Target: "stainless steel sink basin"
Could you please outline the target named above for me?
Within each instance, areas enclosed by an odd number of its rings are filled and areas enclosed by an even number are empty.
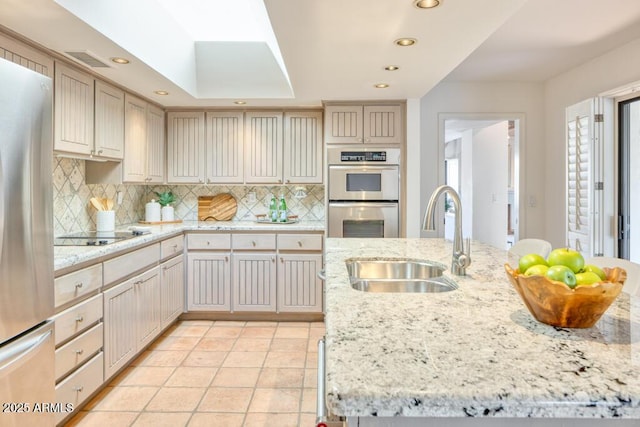
[[[429,261],[400,258],[394,259],[382,259],[353,258],[346,261],[346,265],[350,278],[352,287],[358,290],[370,292],[415,292],[420,293],[443,292],[457,289],[457,283],[442,274],[447,268],[439,263]]]
[[[395,280],[391,279],[383,280],[358,280],[352,283],[352,288],[362,291],[379,293],[384,292],[411,293],[434,293],[451,291],[457,289],[458,285],[446,277],[442,277],[430,280]]]

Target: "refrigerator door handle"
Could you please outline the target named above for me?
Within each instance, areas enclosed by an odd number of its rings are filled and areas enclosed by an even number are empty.
[[[14,343],[5,344],[4,348],[0,348],[0,376],[4,376],[9,374],[31,359],[32,356],[36,354],[38,349],[43,345],[52,337],[53,331],[50,329],[45,332],[34,337],[29,337],[26,339],[19,340]]]

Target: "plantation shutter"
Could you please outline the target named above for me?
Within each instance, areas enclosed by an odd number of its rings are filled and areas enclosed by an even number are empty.
[[[567,173],[566,208],[567,246],[579,251],[586,257],[598,256],[603,254],[603,222],[601,213],[603,209],[602,152],[602,117],[600,113],[602,101],[598,98],[594,98],[566,108]]]

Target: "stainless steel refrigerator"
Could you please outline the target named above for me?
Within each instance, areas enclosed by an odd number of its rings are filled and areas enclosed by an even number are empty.
[[[54,426],[55,394],[53,322],[47,321],[54,313],[53,281],[52,184],[52,79],[0,58],[0,406],[0,426]]]

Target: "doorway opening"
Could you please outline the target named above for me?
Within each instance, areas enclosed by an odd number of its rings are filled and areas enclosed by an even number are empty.
[[[520,208],[519,210],[520,140],[523,117],[517,116],[487,114],[459,115],[450,114],[441,118],[442,132],[441,150],[444,167],[443,182],[452,187],[459,193],[464,210],[462,219],[463,225],[463,235],[501,249],[507,249],[519,239]],[[455,216],[452,203],[445,197],[444,228],[444,238],[453,239]]]

